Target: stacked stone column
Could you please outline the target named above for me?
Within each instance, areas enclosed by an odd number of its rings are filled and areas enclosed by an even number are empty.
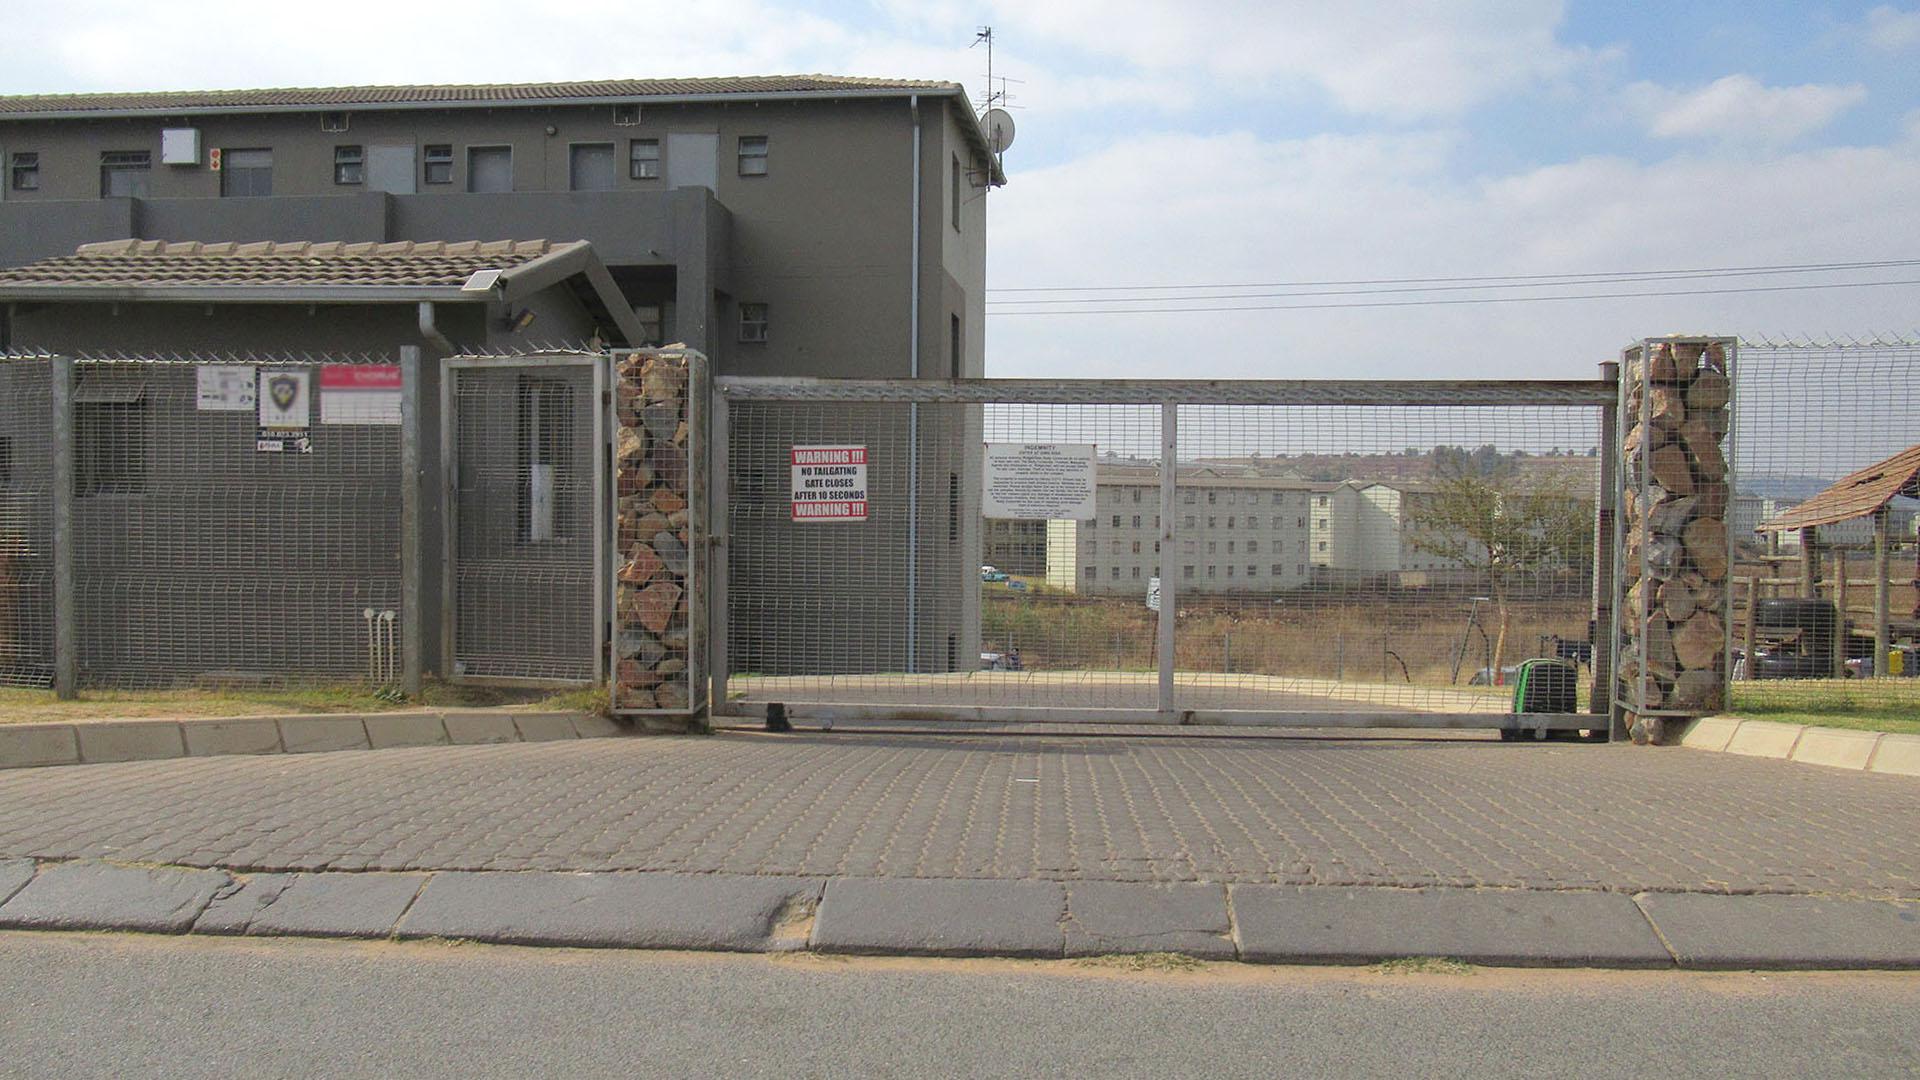
[[[1731,339],[1674,337],[1648,340],[1625,351],[1622,367],[1624,522],[1618,615],[1620,634],[1616,702],[1635,742],[1663,742],[1677,730],[1674,721],[1724,710],[1727,692],[1727,640],[1730,600],[1727,578],[1730,555],[1726,517],[1731,504],[1727,444],[1731,421]]]
[[[697,698],[699,642],[704,624],[699,515],[693,482],[699,457],[693,431],[695,392],[702,357],[685,349],[643,350],[620,358],[616,367],[615,392],[616,546],[614,707],[617,713],[683,715]]]

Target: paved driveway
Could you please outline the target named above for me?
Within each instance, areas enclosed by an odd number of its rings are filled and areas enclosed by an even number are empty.
[[[0,773],[0,855],[97,858],[266,869],[632,869],[775,874],[1492,886],[1631,890],[1764,891],[1920,897],[1920,781],[1685,750],[1443,739],[829,734],[728,734],[705,738],[645,738],[83,766]]]

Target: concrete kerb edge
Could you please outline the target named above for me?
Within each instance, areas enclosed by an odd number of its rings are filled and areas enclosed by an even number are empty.
[[[1781,723],[1721,715],[1692,720],[1677,745],[1693,749],[1889,775],[1920,776],[1920,735]],[[1882,768],[1882,757],[1891,757],[1900,763],[1897,767]],[[1868,744],[1865,754],[1858,753],[1859,744]],[[1743,743],[1739,736],[1750,735]]]
[[[457,740],[448,739],[447,710],[424,712],[294,714],[261,716],[65,721],[0,726],[0,769],[26,768],[202,757],[381,749],[446,744]],[[587,713],[559,712],[526,713],[500,709],[496,714],[513,737],[497,741],[521,742],[625,737],[637,730]],[[234,739],[239,732],[272,730],[273,739]],[[416,726],[439,737],[386,730],[396,726]],[[521,720],[524,716],[541,737],[527,739]],[[489,714],[488,710],[451,710],[463,718]],[[338,729],[330,739],[315,740],[314,735],[329,728]],[[289,728],[300,736],[289,739]]]

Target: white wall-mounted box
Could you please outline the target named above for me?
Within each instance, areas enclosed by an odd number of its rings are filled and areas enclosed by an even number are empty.
[[[194,128],[172,128],[162,130],[161,153],[161,163],[165,165],[196,166],[201,164],[201,132]]]

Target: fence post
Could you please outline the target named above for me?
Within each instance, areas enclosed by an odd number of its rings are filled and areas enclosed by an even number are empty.
[[[77,693],[79,603],[75,592],[73,509],[75,485],[75,437],[72,401],[74,367],[69,357],[58,356],[51,358],[52,443],[51,529],[53,589],[53,686],[57,699],[73,699]]]
[[[1175,555],[1175,524],[1178,458],[1177,403],[1170,400],[1161,403],[1160,547],[1160,606],[1157,623],[1158,681],[1158,710],[1163,714],[1172,714],[1176,708],[1175,672],[1177,576],[1171,572]]]
[[[1889,581],[1890,563],[1889,506],[1884,503],[1873,512],[1874,548],[1874,591],[1875,649],[1873,674],[1877,679],[1890,673],[1889,651],[1891,646]]]
[[[706,436],[709,449],[707,460],[708,503],[707,532],[710,555],[708,566],[708,620],[707,645],[709,672],[708,717],[730,714],[727,685],[730,669],[730,641],[728,588],[730,527],[729,403],[716,378],[710,393],[710,426]],[[693,383],[690,379],[689,392],[693,392]]]
[[[1616,361],[1601,362],[1602,379],[1611,387],[1607,404],[1602,407],[1600,425],[1600,470],[1593,567],[1593,629],[1589,636],[1591,649],[1589,713],[1610,717],[1612,713],[1614,657],[1620,638],[1614,622],[1614,572],[1617,510],[1620,498],[1619,437],[1619,410],[1617,396],[1620,364]],[[1613,734],[1624,737],[1624,730]]]
[[[401,655],[402,691],[415,698],[422,692],[423,670],[423,614],[421,601],[422,545],[421,486],[424,480],[421,470],[420,436],[421,349],[409,344],[399,348],[401,376],[400,513]]]

